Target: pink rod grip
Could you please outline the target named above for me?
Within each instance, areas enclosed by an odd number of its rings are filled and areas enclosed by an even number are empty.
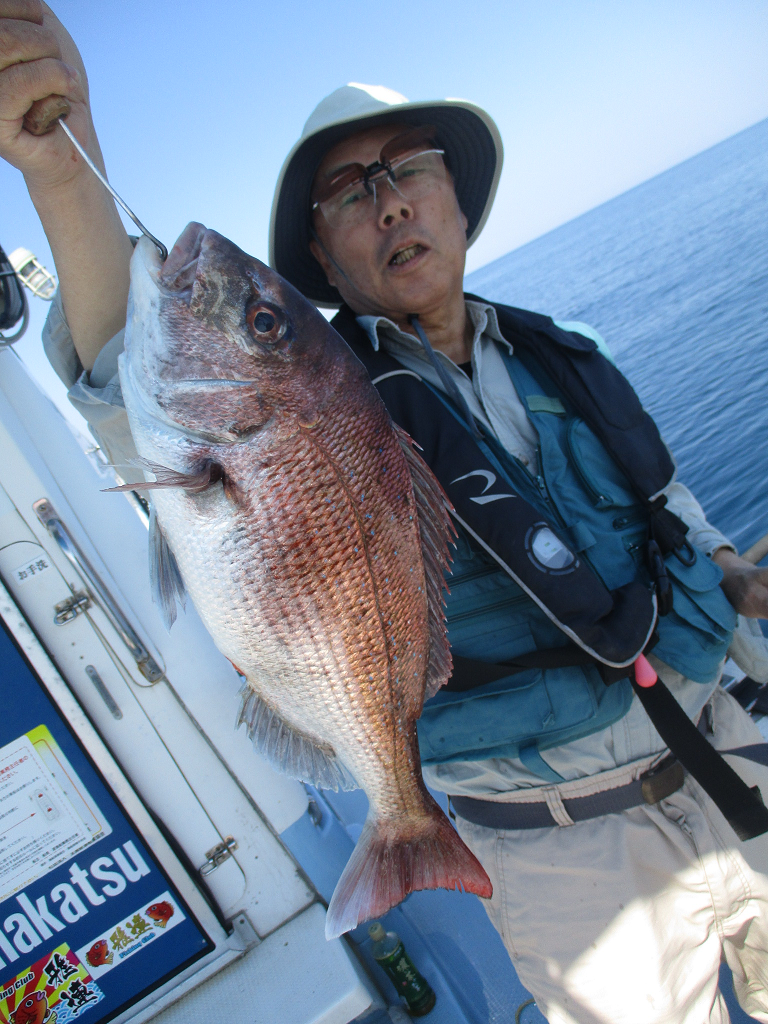
[[[657,674],[644,655],[640,654],[634,663],[635,675],[635,679],[638,685],[644,688],[650,688],[656,683],[658,678]]]

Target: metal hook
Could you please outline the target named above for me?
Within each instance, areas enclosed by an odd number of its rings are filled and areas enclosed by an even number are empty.
[[[167,260],[168,250],[142,223],[112,187],[91,160],[61,117],[58,123],[89,167],[112,196],[143,234],[149,238],[157,248],[163,261]]]

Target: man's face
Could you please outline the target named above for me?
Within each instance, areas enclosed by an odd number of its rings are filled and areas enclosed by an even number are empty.
[[[443,305],[449,296],[462,290],[466,248],[467,220],[458,205],[451,177],[447,171],[428,194],[411,203],[384,182],[376,186],[376,205],[371,204],[370,216],[359,224],[330,227],[319,209],[313,213],[315,231],[326,252],[313,240],[310,247],[332,283],[355,312],[383,315],[402,321],[410,313],[423,313]],[[367,166],[378,160],[383,145],[406,130],[408,126],[388,125],[354,135],[333,147],[325,156],[315,178],[315,189],[348,163],[359,163]]]

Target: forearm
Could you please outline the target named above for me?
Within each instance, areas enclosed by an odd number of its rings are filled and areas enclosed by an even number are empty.
[[[675,482],[664,489],[668,499],[667,508],[681,519],[689,527],[688,540],[696,547],[710,557],[720,548],[735,550],[729,539],[707,520],[703,509],[691,492],[681,482]]]
[[[63,184],[40,188],[30,183],[30,194],[50,243],[60,284],[62,303],[77,353],[84,368],[90,370],[103,345],[125,325],[129,280],[129,267],[132,245],[119,217],[113,200],[88,168]]]

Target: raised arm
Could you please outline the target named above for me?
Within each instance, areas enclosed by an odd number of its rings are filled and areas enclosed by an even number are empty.
[[[125,323],[132,246],[112,200],[59,128],[44,136],[34,136],[23,128],[23,118],[34,102],[53,94],[64,95],[72,107],[67,124],[102,172],[105,168],[91,117],[87,78],[79,52],[65,28],[42,0],[0,0],[0,155],[21,171],[51,246],[60,285],[62,301],[77,352],[84,367],[89,371],[102,347]]]

